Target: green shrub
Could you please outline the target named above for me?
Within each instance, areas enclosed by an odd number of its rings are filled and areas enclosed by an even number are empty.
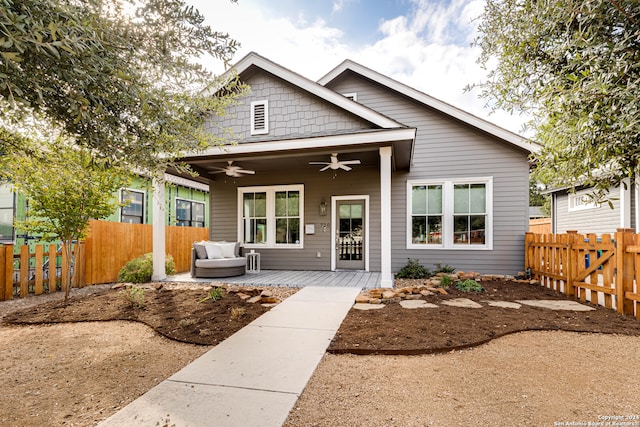
[[[431,275],[430,271],[421,264],[419,262],[417,259],[408,259],[408,263],[395,275],[396,278],[419,279],[430,277]]]
[[[443,273],[449,274],[454,273],[456,269],[446,264],[436,263],[435,265],[436,269],[434,270],[434,274]]]
[[[131,306],[135,308],[141,308],[144,304],[144,296],[145,292],[143,288],[134,285],[120,291],[120,295],[127,301],[128,301]]]
[[[132,283],[139,283],[150,282],[153,270],[153,264],[152,253],[148,253],[139,257],[129,261],[123,266],[118,275],[117,281],[121,283],[123,282]],[[165,268],[166,274],[171,274],[175,273],[175,265],[171,255],[166,255]]]
[[[226,296],[223,288],[221,287],[217,287],[213,288],[209,291],[207,296],[200,300],[200,302],[204,302],[210,299],[213,303],[214,302],[225,297]]]
[[[440,287],[445,288],[449,287],[453,282],[453,280],[450,276],[446,275],[444,275],[440,277]]]
[[[461,291],[466,292],[482,292],[485,290],[484,289],[479,283],[472,279],[468,279],[463,281],[456,284],[456,288]]]

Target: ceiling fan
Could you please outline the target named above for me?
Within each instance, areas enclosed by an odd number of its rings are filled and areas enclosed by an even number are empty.
[[[352,168],[347,165],[357,165],[361,164],[361,160],[345,160],[341,161],[337,159],[338,153],[331,153],[331,158],[330,162],[309,162],[310,165],[325,165],[325,167],[321,168],[320,171],[325,171],[329,169],[335,170],[342,169],[349,172]]]
[[[228,165],[225,167],[214,167],[215,171],[209,172],[212,174],[220,173],[224,173],[228,176],[233,177],[240,177],[244,174],[248,174],[253,175],[256,171],[243,169],[242,167],[233,164],[233,160],[227,161]]]

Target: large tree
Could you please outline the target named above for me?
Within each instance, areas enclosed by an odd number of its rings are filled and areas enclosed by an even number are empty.
[[[201,58],[212,57],[227,64],[238,46],[227,34],[214,31],[204,23],[203,15],[180,0],[0,0],[0,128],[5,131],[0,142],[0,152],[7,151],[19,144],[23,135],[51,137],[61,135],[67,140],[91,149],[96,156],[111,162],[130,165],[148,170],[159,170],[180,152],[197,150],[216,142],[202,126],[207,113],[223,114],[225,107],[235,100],[240,87],[230,84],[225,92],[215,92],[221,83],[201,63]]]
[[[538,163],[536,178],[548,186],[573,187],[580,185],[593,186],[597,197],[606,197],[606,189],[640,173],[640,2],[624,0],[487,0],[479,27],[480,35],[476,42],[482,49],[481,61],[489,70],[489,78],[481,84],[484,97],[491,100],[495,107],[528,113],[532,118],[530,125],[535,132],[535,137],[544,147],[537,157]]]

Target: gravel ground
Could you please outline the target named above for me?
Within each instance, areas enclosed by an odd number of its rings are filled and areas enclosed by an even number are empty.
[[[640,379],[636,373],[640,362],[640,337],[547,331],[543,332],[524,332],[503,337],[479,347],[437,355],[411,356],[380,356],[326,355],[289,416],[286,426],[404,426],[554,426],[565,425],[605,425],[606,416],[623,417],[615,422],[628,422],[620,425],[640,426],[640,405],[639,401]]]

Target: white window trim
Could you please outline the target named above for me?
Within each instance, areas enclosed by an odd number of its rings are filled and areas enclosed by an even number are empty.
[[[352,92],[348,93],[344,93],[342,94],[343,96],[352,100],[355,102],[357,102],[357,92]]]
[[[407,186],[406,207],[407,211],[406,226],[406,249],[433,250],[493,250],[493,177],[471,177],[469,178],[457,178],[434,180],[407,180]],[[454,186],[459,184],[485,184],[486,188],[486,214],[487,216],[485,234],[485,245],[457,245],[453,243],[454,190]],[[442,244],[416,244],[412,242],[412,187],[416,185],[442,185],[443,203],[443,207]]]
[[[179,201],[185,201],[193,203],[198,203],[204,205],[204,219],[203,223],[204,223],[203,227],[206,227],[206,201],[197,200],[180,197],[176,196],[174,199],[175,219],[175,224],[177,224],[179,220],[178,217],[177,208],[178,210],[177,203]]]
[[[261,186],[243,187],[238,187],[237,192],[237,238],[239,242],[244,242],[243,229],[243,197],[244,193],[262,192],[266,193],[267,227],[267,240],[265,244],[247,243],[243,243],[243,247],[251,249],[269,248],[288,249],[300,249],[304,248],[304,184],[297,184],[295,185]],[[298,244],[293,243],[279,244],[275,243],[276,233],[275,200],[275,193],[281,191],[299,191],[299,196],[300,228],[299,232],[300,238]]]
[[[581,211],[592,209],[596,209],[601,206],[593,201],[590,201],[584,204],[584,197],[589,194],[589,190],[583,190],[573,193],[568,193],[568,212],[572,212]],[[576,206],[576,201],[580,200],[582,203]]]
[[[262,100],[260,101],[255,101],[251,102],[250,124],[251,130],[251,135],[269,134],[269,109],[268,100]],[[256,129],[255,116],[255,111],[257,106],[262,105],[264,106],[264,129]]]
[[[15,193],[14,186],[11,184],[5,183],[7,184],[0,184],[0,188],[6,188],[8,193],[10,193],[12,198],[12,204],[11,208],[12,214],[12,220],[11,224],[12,228],[12,235],[11,239],[0,239],[0,247],[4,243],[15,243],[16,239],[16,230],[15,225],[17,205],[17,194]],[[2,209],[10,210],[6,207]]]
[[[145,224],[145,215],[147,212],[147,192],[143,190],[134,188],[126,187],[120,188],[119,199],[119,203],[123,203],[123,192],[126,191],[139,193],[143,193],[142,208],[142,220],[141,224]],[[122,212],[123,206],[120,206],[118,210],[118,222],[122,223],[122,218],[123,214]]]

